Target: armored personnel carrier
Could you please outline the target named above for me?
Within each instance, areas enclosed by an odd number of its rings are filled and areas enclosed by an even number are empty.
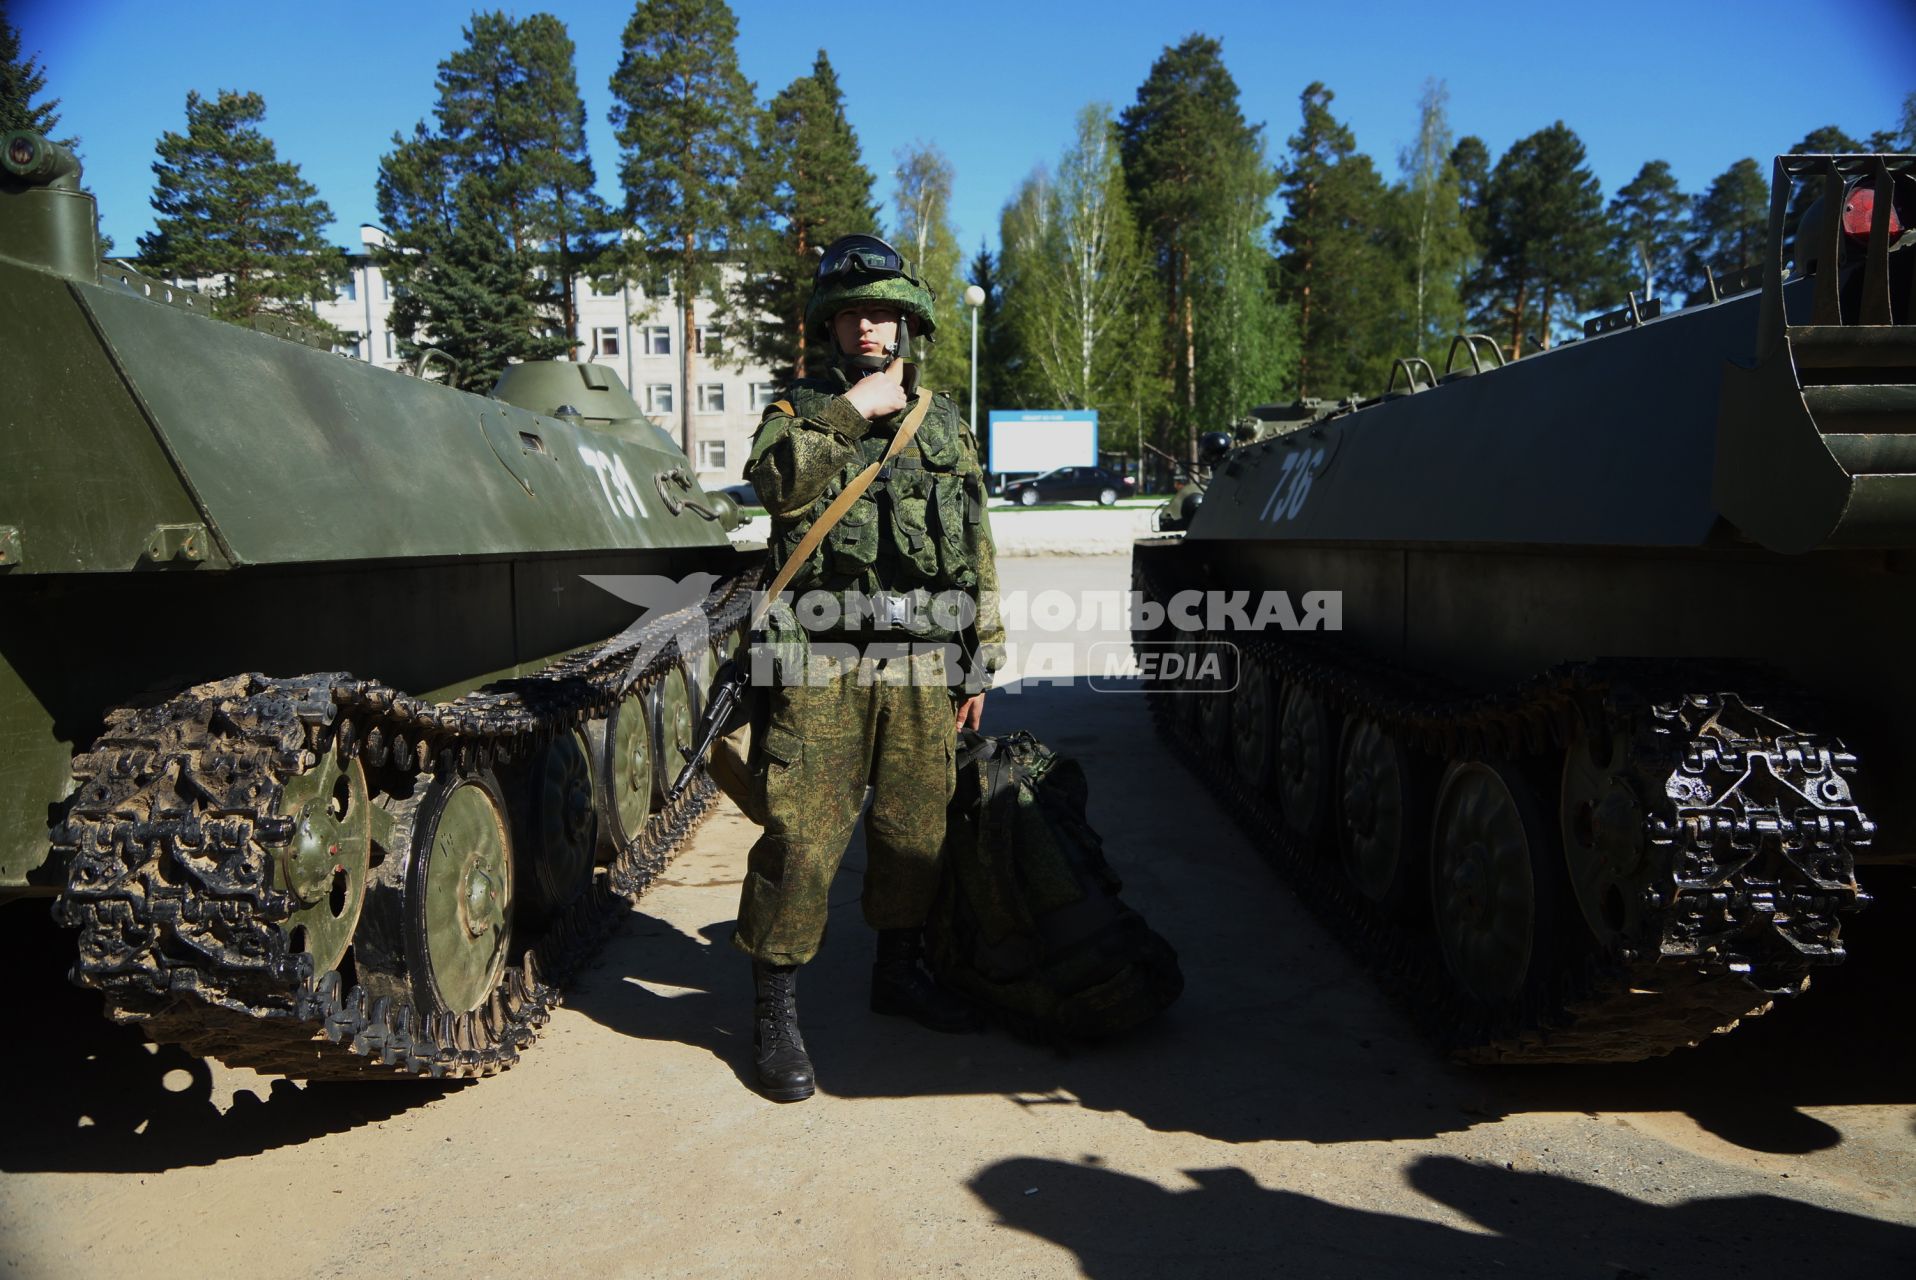
[[[370,366],[302,342],[296,325],[263,332],[210,319],[203,297],[98,260],[94,208],[72,156],[36,134],[13,133],[0,157],[0,344],[7,369],[0,495],[0,896],[0,924],[36,899],[75,931],[74,981],[102,992],[107,1016],[224,1061],[305,1078],[486,1075],[512,1063],[543,1022],[562,981],[688,831],[712,793],[704,783],[665,805],[715,647],[736,643],[756,558],[734,550],[685,459],[605,367],[567,363],[515,366],[489,399]],[[658,607],[639,619],[634,590],[604,591],[587,579],[654,586]]]
[[[1464,1060],[1507,1062],[1629,1060],[1691,1044],[1804,988],[1814,968],[1843,958],[1842,919],[1864,902],[1857,863],[1916,860],[1916,813],[1911,810],[1916,673],[1906,649],[1916,618],[1916,274],[1916,160],[1907,155],[1779,158],[1765,267],[1745,291],[1664,316],[1642,303],[1587,325],[1585,338],[1507,365],[1486,337],[1459,337],[1443,374],[1405,362],[1388,393],[1242,444],[1219,462],[1186,534],[1138,543],[1133,564],[1139,591],[1170,608],[1141,642],[1198,643],[1220,660],[1152,693],[1158,724],[1437,1040]],[[1245,625],[1263,592],[1315,599],[1333,629],[1284,631]],[[1814,200],[1785,263],[1787,215],[1798,193]],[[1241,608],[1204,614],[1204,591]]]

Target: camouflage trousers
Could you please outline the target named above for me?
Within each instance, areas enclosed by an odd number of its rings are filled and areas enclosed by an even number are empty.
[[[748,858],[733,944],[765,964],[803,964],[816,954],[825,932],[831,885],[857,821],[868,781],[874,794],[866,820],[867,867],[862,898],[863,917],[875,930],[922,926],[936,891],[948,803],[955,787],[955,706],[941,659],[921,657],[861,657],[822,681],[771,689],[768,723],[755,745],[763,780],[766,825]]]

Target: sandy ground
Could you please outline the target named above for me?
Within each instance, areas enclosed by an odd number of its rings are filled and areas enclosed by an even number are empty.
[[[1132,901],[1180,950],[1188,991],[1160,1022],[1123,1042],[1063,1057],[1004,1036],[941,1037],[863,1008],[871,941],[857,914],[862,843],[848,853],[826,949],[801,982],[801,1006],[823,1089],[810,1103],[777,1106],[750,1090],[749,974],[728,943],[750,825],[728,812],[707,823],[517,1069],[479,1084],[303,1087],[201,1063],[103,1024],[60,980],[59,938],[32,908],[0,914],[0,952],[10,964],[5,1089],[14,1111],[0,1131],[0,1275],[177,1277],[227,1270],[297,1276],[828,1276],[1115,1277],[1258,1276],[1883,1277],[1916,1275],[1916,1045],[1907,1012],[1916,966],[1907,893],[1857,920],[1852,961],[1802,1001],[1700,1050],[1624,1068],[1490,1070],[1454,1067],[1434,1057],[1149,735],[1141,699],[1028,678],[989,703],[987,729],[1027,728],[1086,762],[1096,822]],[[1123,559],[1014,560],[1006,588],[1122,589]]]

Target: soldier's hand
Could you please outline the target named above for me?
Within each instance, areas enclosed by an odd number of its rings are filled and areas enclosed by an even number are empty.
[[[957,730],[961,732],[968,728],[974,731],[979,731],[981,723],[985,694],[981,692],[966,699],[957,706]]]
[[[888,416],[904,409],[908,402],[901,383],[884,374],[863,377],[845,393],[845,398],[869,421]]]

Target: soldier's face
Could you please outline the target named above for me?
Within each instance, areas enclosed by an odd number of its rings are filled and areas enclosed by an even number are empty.
[[[840,351],[849,356],[882,354],[896,342],[900,312],[893,307],[877,305],[857,305],[838,312],[833,321],[834,335]]]

